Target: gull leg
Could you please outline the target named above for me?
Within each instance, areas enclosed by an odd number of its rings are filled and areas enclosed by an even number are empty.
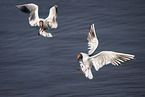
[[[78,71],[80,71],[80,68],[77,68]]]

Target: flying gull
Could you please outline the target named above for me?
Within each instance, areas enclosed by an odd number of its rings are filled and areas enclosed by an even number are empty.
[[[45,37],[52,37],[54,36],[50,33],[48,33],[49,27],[52,28],[57,28],[58,26],[58,24],[56,20],[57,16],[57,5],[54,5],[54,6],[50,8],[48,17],[45,19],[39,18],[38,11],[38,6],[35,4],[32,3],[28,4],[24,4],[15,6],[21,10],[21,11],[29,14],[29,24],[32,26],[36,26],[40,27],[38,34],[39,35],[41,35]]]
[[[94,67],[97,72],[101,67],[103,67],[105,65],[110,64],[110,63],[114,65],[114,66],[118,66],[122,64],[120,63],[124,63],[126,61],[130,61],[128,60],[134,59],[135,55],[127,54],[111,51],[102,51],[99,53],[95,55],[93,55],[98,46],[99,43],[97,38],[95,30],[94,23],[90,26],[88,33],[88,38],[87,36],[88,44],[88,50],[89,48],[88,54],[81,52],[79,55],[78,53],[77,60],[80,64],[80,68],[77,69],[79,70],[81,69],[83,73],[80,74],[84,74],[87,78],[92,79],[93,79],[93,77],[91,69],[92,65]]]

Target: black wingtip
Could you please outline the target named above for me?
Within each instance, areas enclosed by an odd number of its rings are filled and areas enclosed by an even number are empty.
[[[56,5],[55,4],[56,14],[58,17],[58,6]]]
[[[30,14],[31,12],[26,6],[18,5],[14,6],[17,7],[19,9],[23,12]]]
[[[90,25],[94,25],[94,21],[93,23]]]
[[[91,28],[94,23],[93,21],[90,25],[89,29],[91,29]]]

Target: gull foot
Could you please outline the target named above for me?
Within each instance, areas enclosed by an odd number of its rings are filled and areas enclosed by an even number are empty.
[[[80,68],[77,68],[78,71],[80,71]]]

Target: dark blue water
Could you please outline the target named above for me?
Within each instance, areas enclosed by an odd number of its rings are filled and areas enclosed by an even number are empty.
[[[0,0],[0,97],[145,97],[145,0],[30,0]],[[117,67],[110,65],[105,66],[97,72],[93,69],[94,80],[90,80],[81,75],[79,71],[75,70],[80,66],[77,62],[76,57],[79,52],[87,52],[87,34],[90,24],[94,22],[95,24],[96,30],[98,38],[100,43],[97,51],[95,52],[97,53],[103,50],[109,50],[121,52],[135,54],[137,59],[126,63],[121,66]],[[27,3],[31,2],[39,5],[39,9],[40,17],[45,18],[47,17],[49,8],[54,5],[58,5],[58,16],[57,20],[59,24],[58,29],[52,29],[51,32],[54,36],[53,38],[46,38],[37,35],[38,31],[38,28],[32,27],[28,24],[28,15],[15,8],[15,5]]]

